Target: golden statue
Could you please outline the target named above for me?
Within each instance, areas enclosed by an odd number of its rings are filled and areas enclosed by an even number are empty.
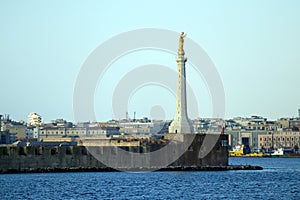
[[[184,37],[186,37],[186,34],[183,32],[181,32],[180,39],[179,40],[179,44],[178,55],[179,55],[183,56],[185,53],[183,49]]]

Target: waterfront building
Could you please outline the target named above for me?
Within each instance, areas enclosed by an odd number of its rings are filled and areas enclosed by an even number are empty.
[[[278,131],[280,132],[276,132],[267,134],[262,134],[258,136],[259,147],[260,149],[264,148],[265,149],[274,148],[274,149],[286,147],[284,148],[290,148],[294,149],[296,145],[298,148],[300,145],[300,132],[298,131]]]
[[[255,151],[261,149],[261,145],[259,145],[259,136],[262,135],[272,134],[273,132],[277,132],[291,130],[292,124],[290,119],[286,118],[282,118],[276,121],[269,121],[265,118],[257,116],[253,116],[249,118],[244,118],[238,117],[230,120],[226,120],[226,133],[229,134],[229,143],[231,147],[242,144],[250,150]],[[297,122],[294,119],[293,122]]]
[[[76,127],[78,126],[75,127],[65,128],[66,137],[73,137],[86,136],[87,134],[87,128],[83,127]]]
[[[176,105],[176,110],[174,118],[170,126],[169,127],[169,133],[192,133],[193,129],[193,127],[189,119],[188,118],[187,110],[186,89],[186,73],[185,64],[187,60],[188,59],[184,56],[185,54],[183,47],[184,39],[184,37],[187,35],[182,32],[180,36],[178,52],[178,56],[176,60],[178,68],[177,80],[177,84]]]
[[[100,137],[105,138],[109,137],[113,135],[120,135],[120,128],[118,127],[109,127],[103,126],[99,126],[97,127],[88,127],[87,130],[87,135],[85,136],[92,137]]]
[[[167,132],[165,124],[167,124],[163,121],[159,121],[145,122],[138,121],[136,122],[121,122],[119,123],[120,129],[120,134],[123,135],[140,136],[144,136],[151,137],[152,135],[159,134],[163,134]]]
[[[43,127],[42,129],[41,127],[40,134],[40,138],[42,139],[51,137],[54,138],[65,137],[66,135],[66,129],[63,127]]]
[[[62,138],[62,137],[66,138],[87,137],[100,137],[105,138],[109,137],[113,135],[118,135],[120,134],[119,129],[119,127],[106,127],[102,126],[92,127],[79,127],[76,126],[72,127],[42,127],[40,131],[40,137],[41,139],[50,138]]]
[[[260,149],[259,144],[259,135],[269,134],[268,133],[270,132],[263,130],[227,130],[226,133],[227,134],[229,135],[229,146],[234,147],[238,145],[244,144],[245,147],[249,148],[248,150],[256,151]]]

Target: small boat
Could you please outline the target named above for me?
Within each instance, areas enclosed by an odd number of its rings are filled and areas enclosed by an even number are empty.
[[[271,155],[272,156],[276,157],[283,156],[284,155],[284,151],[283,148],[279,148],[275,150],[274,151]]]

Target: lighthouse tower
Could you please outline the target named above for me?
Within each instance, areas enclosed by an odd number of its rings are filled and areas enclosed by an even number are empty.
[[[177,86],[176,103],[176,112],[173,120],[170,126],[169,127],[169,133],[182,133],[180,134],[188,133],[192,133],[193,128],[191,123],[189,119],[188,118],[187,111],[186,90],[186,77],[185,64],[188,58],[184,57],[185,53],[183,49],[184,37],[187,35],[182,32],[180,36],[179,43],[178,53],[178,57],[176,60],[178,68]]]

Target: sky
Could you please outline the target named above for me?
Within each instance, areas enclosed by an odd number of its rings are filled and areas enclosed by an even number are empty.
[[[76,81],[82,67],[89,55],[100,45],[114,36],[141,28],[153,28],[171,30],[179,33],[185,31],[188,37],[200,45],[214,63],[223,83],[226,109],[225,118],[240,116],[245,117],[253,115],[259,115],[272,119],[297,116],[300,105],[300,94],[299,90],[300,80],[300,1],[294,0],[281,1],[277,0],[214,1],[176,1],[172,0],[158,1],[119,0],[111,1],[36,1],[0,1],[0,78],[1,82],[0,103],[0,113],[9,114],[15,120],[26,120],[29,112],[38,112],[46,122],[60,117],[74,122],[73,95]],[[112,63],[110,68],[98,83],[95,93],[95,112],[98,121],[105,121],[114,118],[111,106],[112,91],[126,73],[138,66],[154,63],[166,65],[176,71],[175,54],[153,50],[141,50],[124,56]],[[138,91],[133,91],[128,102],[128,114],[132,119],[135,111],[137,118],[156,116],[155,111],[164,113],[165,119],[172,119],[175,111],[175,94],[156,84],[141,87]],[[199,117],[212,117],[211,97],[206,84],[201,74],[197,77],[188,63],[187,68],[187,79],[189,79],[199,102]],[[200,83],[192,82],[199,79]]]

